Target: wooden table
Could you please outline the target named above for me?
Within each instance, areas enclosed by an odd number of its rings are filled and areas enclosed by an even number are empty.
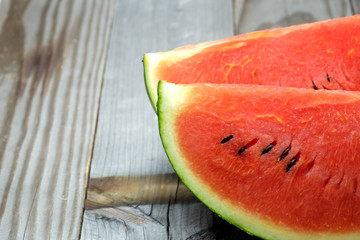
[[[137,0],[63,0],[0,0],[0,235],[0,239],[222,239],[255,239],[221,220],[188,192],[175,175],[162,148],[158,133],[156,116],[148,99],[143,81],[142,57],[145,52],[165,51],[183,45],[222,38],[241,33],[268,28],[273,28],[357,14],[360,8],[360,0],[278,0],[274,1],[260,0],[172,0],[143,1]]]

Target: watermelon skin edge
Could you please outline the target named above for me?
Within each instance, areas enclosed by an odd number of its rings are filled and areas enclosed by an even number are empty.
[[[157,74],[159,66],[166,65],[170,65],[177,62],[181,60],[192,56],[200,52],[204,49],[208,47],[220,44],[224,41],[239,41],[236,39],[229,38],[227,39],[221,39],[216,41],[212,41],[195,44],[188,45],[174,49],[170,51],[166,52],[146,53],[143,58],[144,76],[145,83],[148,95],[156,112],[157,110],[157,104],[158,96],[157,92],[158,88],[158,84],[160,80],[168,80],[166,79],[160,79]]]
[[[154,81],[150,80],[150,79],[154,78],[151,76],[151,72],[150,70],[155,61],[148,60],[153,56],[157,56],[153,54],[144,54],[143,61],[144,77],[147,93],[150,100],[155,111],[157,111],[156,103],[156,99],[154,96]]]
[[[230,223],[252,235],[255,235],[265,239],[328,239],[359,239],[359,233],[346,233],[342,234],[321,232],[306,232],[293,230],[283,225],[273,223],[247,211],[239,206],[236,206],[222,199],[203,182],[192,173],[190,169],[186,164],[186,160],[180,150],[175,129],[175,122],[177,114],[186,106],[186,101],[187,97],[191,97],[191,91],[192,85],[185,85],[169,83],[163,81],[159,81],[158,88],[158,113],[159,129],[162,143],[170,162],[178,175],[184,184],[206,205],[214,212]]]

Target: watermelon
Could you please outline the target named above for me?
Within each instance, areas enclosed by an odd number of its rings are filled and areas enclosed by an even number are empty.
[[[193,193],[211,209],[232,224],[252,234],[268,239],[360,239],[360,154],[360,113],[360,92],[336,90],[333,91],[286,87],[234,84],[176,84],[159,81],[158,114],[160,135],[168,157],[178,175]]]
[[[360,90],[360,15],[347,17],[313,23],[300,25],[277,29],[261,31],[235,36],[225,39],[181,47],[168,52],[144,54],[144,68],[147,90],[154,107],[157,100],[157,84],[160,79],[175,83],[236,83],[266,85],[283,86],[302,88],[342,90]]]

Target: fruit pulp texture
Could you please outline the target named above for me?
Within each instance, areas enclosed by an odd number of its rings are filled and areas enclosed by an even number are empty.
[[[176,83],[195,83],[199,82],[214,83],[238,83],[309,88],[318,89],[340,89],[356,91],[360,89],[360,17],[353,17],[335,20],[307,27],[300,27],[288,32],[284,29],[251,33],[234,37],[230,40],[206,48],[194,55],[179,61],[172,62],[165,58],[159,65],[156,78]]]
[[[187,166],[221,198],[269,220],[302,230],[342,232],[360,229],[360,190],[358,174],[360,170],[360,131],[358,123],[360,117],[357,113],[360,108],[359,96],[333,93],[329,97],[325,91],[305,90],[305,95],[298,89],[283,91],[279,88],[266,90],[248,87],[240,91],[230,88],[225,91],[210,87],[195,89],[191,101],[177,117],[176,126],[181,151],[185,157]]]

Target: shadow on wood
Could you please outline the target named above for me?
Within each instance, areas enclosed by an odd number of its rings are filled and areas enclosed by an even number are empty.
[[[262,239],[252,235],[251,235],[232,225],[218,216],[214,214],[213,225],[211,228],[205,230],[195,234],[186,239],[187,240],[242,240],[258,240]]]

